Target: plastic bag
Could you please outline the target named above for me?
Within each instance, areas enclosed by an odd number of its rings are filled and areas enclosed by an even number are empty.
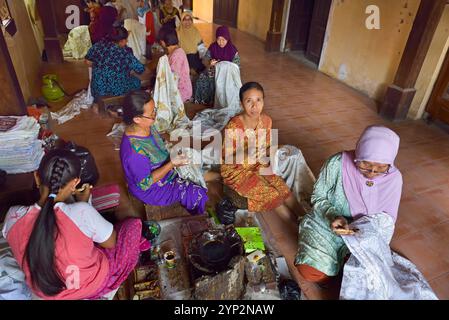
[[[288,279],[289,280],[284,280],[280,282],[279,286],[279,290],[281,297],[282,300],[301,300],[301,291],[299,287],[295,281]]]
[[[234,223],[235,221],[235,215],[238,209],[239,208],[235,207],[229,199],[225,198],[217,204],[216,208],[217,216],[221,223],[225,225],[229,225]]]

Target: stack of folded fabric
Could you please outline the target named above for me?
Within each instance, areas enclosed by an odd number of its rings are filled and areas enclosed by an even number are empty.
[[[120,202],[120,187],[116,184],[113,184],[94,188],[92,191],[92,206],[98,211],[103,211],[114,208],[119,206]]]
[[[40,162],[44,155],[44,151],[42,147],[42,141],[38,139],[40,127],[37,121],[32,117],[24,116],[20,117],[10,116],[0,116],[0,168],[10,174],[14,174],[31,172],[35,170],[39,167]]]

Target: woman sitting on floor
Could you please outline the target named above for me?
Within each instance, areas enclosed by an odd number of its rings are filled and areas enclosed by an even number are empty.
[[[124,27],[119,27],[115,29],[110,37],[111,41],[104,40],[97,43],[90,49],[86,56],[86,63],[93,68],[92,73],[91,89],[93,97],[97,99],[102,96],[117,96],[124,95],[133,90],[140,89],[141,85],[141,81],[130,73],[133,71],[140,74],[144,72],[145,68],[143,64],[138,61],[129,47],[127,47],[128,32]]]
[[[45,155],[35,175],[35,180],[40,192],[40,199],[36,204],[29,207],[19,206],[12,207],[8,212],[2,234],[7,240],[18,263],[23,268],[28,285],[37,296],[44,299],[96,299],[118,288],[137,264],[140,252],[150,247],[149,242],[141,237],[143,223],[138,219],[129,219],[116,226],[115,231],[113,225],[104,219],[87,201],[90,196],[90,187],[86,187],[83,192],[76,191],[76,186],[80,183],[81,162],[72,152],[63,150],[54,150]],[[71,204],[63,203],[74,193],[78,202]]]
[[[311,200],[314,209],[301,220],[299,231],[299,247],[295,262],[299,272],[306,280],[323,285],[329,284],[341,271],[349,251],[340,235],[348,232],[350,222],[364,216],[380,213],[385,213],[389,215],[396,221],[402,190],[402,176],[399,170],[395,167],[394,162],[398,152],[400,139],[392,130],[381,126],[373,126],[367,128],[359,140],[355,151],[347,151],[339,153],[329,158],[324,165],[316,182]]]
[[[223,61],[233,62],[240,67],[240,59],[237,48],[232,44],[229,29],[225,26],[220,26],[216,31],[216,42],[211,44],[203,60],[206,69],[200,76],[196,83],[195,96],[195,104],[213,105],[215,94],[215,65],[220,62]]]
[[[190,69],[192,73],[196,74],[200,74],[205,68],[205,67],[200,58],[198,48],[203,42],[200,34],[198,30],[194,25],[193,20],[193,14],[187,11],[182,14],[181,23],[177,30],[178,37],[180,46],[186,53],[189,64]]]
[[[171,69],[174,74],[178,84],[178,88],[183,102],[186,102],[191,99],[192,95],[192,83],[190,78],[189,65],[186,54],[183,49],[179,47],[179,43],[177,33],[173,30],[168,31],[162,32],[161,39],[161,45],[166,49],[169,58],[169,62]]]
[[[123,120],[128,126],[123,137],[120,149],[120,154],[122,165],[129,190],[136,198],[147,204],[157,206],[169,206],[178,202],[192,214],[203,214],[208,197],[206,189],[189,181],[180,178],[174,169],[188,164],[187,158],[181,155],[170,159],[170,155],[165,146],[164,140],[153,126],[156,118],[155,104],[150,95],[144,91],[135,91],[127,95],[124,102],[124,109]]]
[[[223,163],[221,167],[221,173],[224,183],[243,197],[247,198],[249,212],[265,212],[273,210],[279,214],[284,220],[295,218],[302,211],[297,201],[282,178],[274,174],[268,167],[269,163],[263,165],[260,161],[260,155],[269,155],[271,135],[272,121],[270,117],[262,112],[264,105],[264,91],[260,83],[250,82],[243,85],[240,91],[240,99],[244,112],[232,119],[225,128],[225,139],[223,149]],[[249,141],[249,135],[254,135],[254,141],[257,141],[257,157],[254,164],[249,163],[249,152],[251,148]],[[237,163],[238,159],[244,157],[243,163]],[[232,163],[228,164],[226,159],[232,159]]]

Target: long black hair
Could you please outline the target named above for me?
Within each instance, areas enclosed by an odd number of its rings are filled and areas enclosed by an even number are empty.
[[[240,101],[243,102],[243,96],[245,92],[251,90],[251,89],[255,89],[262,92],[263,96],[264,97],[265,97],[265,93],[263,88],[261,84],[257,82],[246,82],[241,88],[239,94]]]
[[[47,296],[55,296],[65,289],[66,285],[58,271],[55,264],[55,240],[58,234],[58,230],[54,208],[54,199],[61,188],[74,179],[80,177],[81,165],[79,158],[75,156],[72,152],[65,150],[54,150],[46,154],[42,160],[38,170],[38,174],[41,184],[48,187],[50,193],[43,206],[36,220],[25,251],[25,258],[28,265],[33,285]]]
[[[123,120],[125,124],[130,125],[134,123],[134,118],[144,115],[144,105],[152,100],[151,95],[147,92],[143,90],[134,90],[127,94],[124,100],[123,107]]]

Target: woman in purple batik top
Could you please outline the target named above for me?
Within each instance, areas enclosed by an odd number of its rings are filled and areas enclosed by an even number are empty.
[[[120,150],[120,154],[122,165],[129,190],[134,196],[146,204],[158,206],[169,206],[178,202],[192,214],[203,214],[208,197],[206,189],[189,181],[181,179],[173,169],[187,164],[188,160],[184,155],[178,155],[172,160],[161,136],[153,126],[156,118],[155,104],[149,93],[142,91],[133,91],[126,96],[124,103],[124,109],[123,120],[128,126],[123,137]]]

